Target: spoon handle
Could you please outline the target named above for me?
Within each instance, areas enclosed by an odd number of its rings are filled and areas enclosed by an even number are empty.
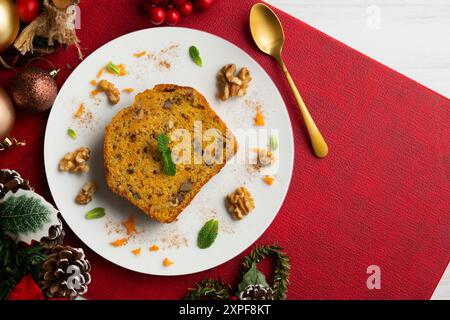
[[[287,68],[282,60],[280,58],[279,62],[296,99],[306,126],[310,139],[314,152],[317,157],[322,158],[326,157],[328,153],[328,146],[316,125],[309,112],[295,84]]]

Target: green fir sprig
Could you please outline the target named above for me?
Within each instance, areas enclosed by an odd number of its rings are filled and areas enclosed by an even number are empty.
[[[47,257],[43,249],[40,245],[36,245],[28,247],[18,243],[11,238],[7,236],[0,234],[0,300],[6,299],[12,289],[14,289],[24,276],[30,273],[36,282],[39,278],[39,273],[41,272],[43,263]]]
[[[199,300],[207,298],[215,300],[231,300],[232,287],[224,283],[221,279],[215,279],[207,278],[197,283],[195,288],[188,289],[188,293],[184,299],[187,300]]]

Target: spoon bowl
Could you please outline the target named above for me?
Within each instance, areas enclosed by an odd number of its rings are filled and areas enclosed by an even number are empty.
[[[265,53],[272,56],[279,56],[281,59],[281,53],[284,45],[285,37],[283,28],[280,21],[274,12],[268,7],[261,3],[252,6],[250,17],[250,27],[253,39],[260,50]]]

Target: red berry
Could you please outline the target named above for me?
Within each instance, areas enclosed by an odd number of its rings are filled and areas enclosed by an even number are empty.
[[[181,17],[180,13],[176,10],[172,8],[169,8],[166,13],[166,20],[165,20],[168,25],[174,25],[178,24],[181,19]]]
[[[197,7],[202,10],[207,10],[211,8],[214,2],[214,0],[196,0],[196,7]]]
[[[25,23],[29,23],[33,21],[39,14],[40,10],[40,2],[37,0],[17,0],[16,5],[21,21]]]
[[[178,11],[183,15],[185,16],[190,15],[193,13],[193,4],[190,2],[186,2],[178,7]]]
[[[154,25],[158,25],[162,24],[165,20],[166,16],[166,12],[162,8],[158,7],[154,7],[150,9],[150,19],[151,21]]]
[[[172,0],[173,5],[177,6],[177,7],[182,5],[186,3],[188,1],[186,0]]]
[[[150,3],[158,5],[162,4],[164,1],[165,0],[148,0]]]

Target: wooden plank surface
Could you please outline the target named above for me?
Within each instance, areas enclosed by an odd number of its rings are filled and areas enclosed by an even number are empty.
[[[295,0],[291,1],[281,0],[268,0],[268,2],[289,13],[341,41],[436,91],[450,98],[450,0],[444,0]]]

